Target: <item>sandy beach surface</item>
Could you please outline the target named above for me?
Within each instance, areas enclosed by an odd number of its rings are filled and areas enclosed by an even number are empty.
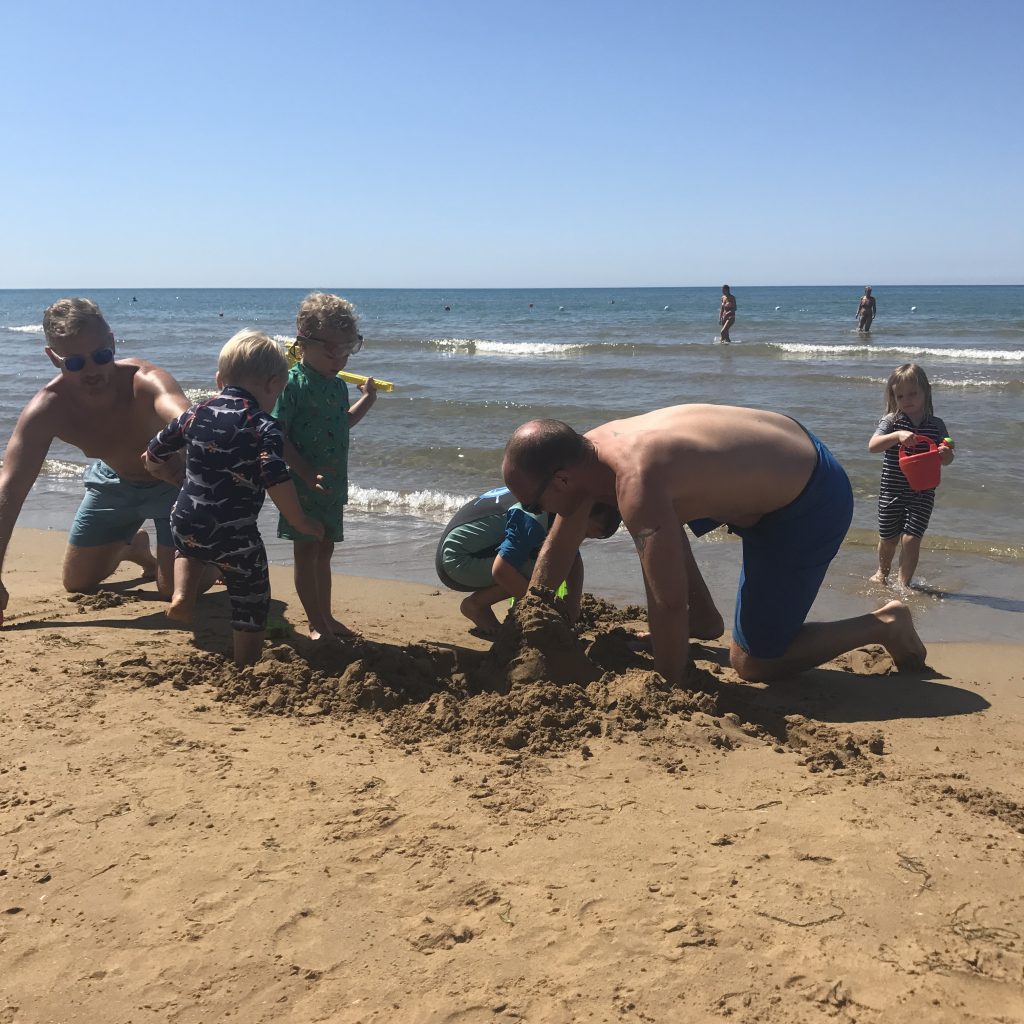
[[[696,666],[686,689],[669,689],[629,642],[638,611],[590,600],[578,638],[540,598],[529,598],[509,617],[494,647],[467,634],[455,594],[425,586],[351,577],[336,580],[334,610],[364,638],[327,652],[294,635],[274,640],[260,666],[239,672],[227,660],[227,598],[220,587],[200,601],[196,634],[168,622],[152,585],[123,570],[96,596],[69,599],[58,583],[64,534],[21,529],[12,543],[3,578],[12,595],[0,652],[0,1024],[48,1022],[503,1022],[1024,1022],[1024,702],[1020,648],[1009,645],[931,645],[928,673],[898,676],[881,648],[860,651],[790,682],[763,687],[739,683],[720,643],[695,646]],[[273,569],[274,619],[304,625],[287,569]]]

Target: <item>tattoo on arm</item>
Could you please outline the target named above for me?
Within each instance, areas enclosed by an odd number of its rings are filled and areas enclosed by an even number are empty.
[[[635,545],[640,556],[643,556],[648,541],[658,532],[659,528],[656,527],[651,529],[642,530],[633,536]]]

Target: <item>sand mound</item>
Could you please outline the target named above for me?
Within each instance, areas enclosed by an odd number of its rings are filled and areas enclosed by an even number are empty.
[[[73,594],[68,596],[68,601],[75,604],[82,610],[103,610],[120,606],[129,603],[139,601],[135,595],[119,593],[111,590],[102,589],[93,594]]]
[[[424,643],[397,647],[359,639],[341,646],[314,645],[300,640],[270,647],[259,664],[241,670],[222,655],[200,652],[166,663],[141,654],[112,665],[99,659],[88,673],[148,686],[164,683],[182,691],[198,685],[214,687],[213,700],[237,703],[252,715],[287,715],[313,720],[326,716],[374,715],[394,741],[408,746],[432,741],[453,752],[463,746],[544,754],[575,749],[589,756],[588,741],[692,722],[695,728],[675,739],[731,750],[750,740],[798,750],[810,772],[852,770],[870,775],[886,744],[880,733],[861,738],[800,716],[786,716],[765,708],[743,684],[724,681],[721,666],[697,659],[684,687],[672,687],[653,669],[649,655],[637,652],[633,634],[616,624],[636,616],[592,599],[587,604],[593,628],[584,634],[565,623],[550,592],[533,591],[509,613],[489,653]]]

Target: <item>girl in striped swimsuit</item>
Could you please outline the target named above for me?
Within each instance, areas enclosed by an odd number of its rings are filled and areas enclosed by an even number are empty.
[[[899,367],[890,375],[885,388],[886,410],[868,444],[869,452],[884,454],[878,505],[879,538],[877,571],[871,578],[873,582],[887,583],[897,546],[902,545],[899,566],[899,580],[904,588],[909,588],[918,563],[922,538],[928,526],[935,499],[935,490],[913,491],[899,465],[899,448],[916,434],[927,436],[938,444],[942,453],[942,465],[949,465],[955,456],[950,442],[946,442],[947,426],[933,412],[931,388],[925,371],[915,364],[908,363]]]

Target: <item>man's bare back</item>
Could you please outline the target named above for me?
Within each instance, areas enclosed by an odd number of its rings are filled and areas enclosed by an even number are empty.
[[[682,405],[610,422],[583,435],[597,447],[599,459],[614,471],[616,484],[614,499],[620,510],[635,503],[643,492],[655,488],[669,496],[681,523],[702,516],[739,526],[751,526],[762,516],[793,501],[806,484],[816,460],[816,452],[805,431],[791,418],[772,412],[737,407],[708,405]]]

